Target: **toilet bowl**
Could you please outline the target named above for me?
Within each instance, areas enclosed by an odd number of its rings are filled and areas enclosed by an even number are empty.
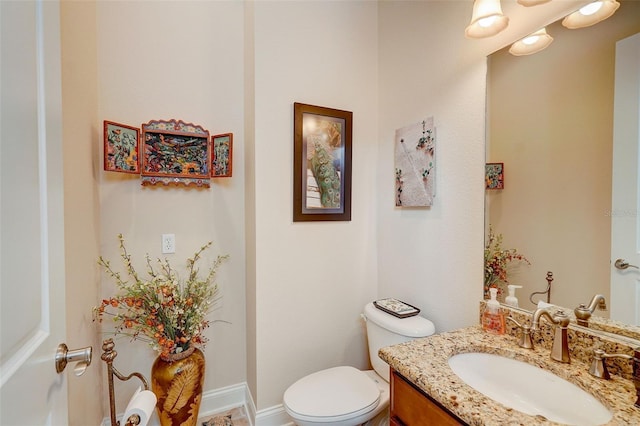
[[[388,408],[390,396],[389,381],[389,366],[376,356],[379,348],[434,334],[435,329],[432,322],[420,316],[399,319],[376,308],[370,303],[365,306],[364,317],[366,321],[370,358],[374,369],[362,371],[350,366],[339,366],[313,373],[298,380],[285,391],[283,398],[283,404],[286,411],[298,426],[330,425],[353,426],[362,424],[372,419]]]
[[[361,424],[374,417],[389,405],[389,383],[382,379],[374,370],[362,371],[350,366],[340,366],[320,371],[309,375],[299,380],[287,389],[284,396],[284,405],[287,412],[299,426],[325,425],[340,425],[349,426]]]

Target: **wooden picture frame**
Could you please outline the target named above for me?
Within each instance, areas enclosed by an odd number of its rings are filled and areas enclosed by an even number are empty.
[[[504,163],[486,163],[485,168],[485,188],[488,190],[493,190],[504,189]]]
[[[293,221],[351,221],[352,134],[352,112],[324,107],[298,103],[294,103],[293,210]]]
[[[142,154],[141,171],[143,186],[160,184],[169,185],[193,185],[201,187],[209,187],[211,152],[209,141],[209,132],[200,126],[194,124],[172,119],[173,120],[154,120],[142,125],[142,131],[141,150]]]
[[[104,166],[104,170],[123,173],[140,174],[140,157],[139,153],[140,131],[138,128],[118,123],[112,121],[104,120],[103,124]]]
[[[211,137],[212,152],[211,177],[215,178],[220,177],[231,177],[232,175],[233,133],[226,133],[224,134],[215,135]]]

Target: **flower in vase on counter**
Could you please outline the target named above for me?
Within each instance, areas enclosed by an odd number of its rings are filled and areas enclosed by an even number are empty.
[[[524,262],[530,266],[529,260],[515,249],[503,249],[502,244],[503,238],[502,234],[494,234],[491,224],[489,230],[489,234],[485,244],[484,255],[484,292],[485,298],[488,298],[489,292],[489,288],[494,287],[498,288],[498,295],[504,294],[506,286],[509,283],[508,278],[508,267],[510,263],[515,261]]]
[[[181,279],[177,271],[173,269],[167,259],[154,262],[146,255],[146,270],[148,277],[142,278],[134,268],[129,254],[126,249],[123,236],[119,234],[120,251],[126,274],[115,271],[108,260],[101,256],[98,262],[115,282],[118,293],[107,299],[103,299],[100,305],[93,308],[94,320],[102,321],[105,315],[112,317],[115,324],[115,333],[129,336],[133,339],[146,342],[163,357],[185,351],[193,345],[203,347],[207,340],[202,333],[211,323],[206,317],[219,297],[219,290],[215,280],[217,271],[221,263],[227,259],[228,255],[219,255],[210,267],[206,275],[200,276],[196,265],[203,252],[212,246],[211,241],[196,251],[192,258],[187,259],[187,279]]]

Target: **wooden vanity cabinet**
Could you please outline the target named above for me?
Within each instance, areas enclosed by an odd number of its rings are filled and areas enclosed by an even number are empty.
[[[391,391],[390,414],[390,424],[396,426],[419,426],[426,425],[450,426],[466,425],[460,420],[422,391],[417,388],[395,370],[391,369],[391,380],[390,387]]]

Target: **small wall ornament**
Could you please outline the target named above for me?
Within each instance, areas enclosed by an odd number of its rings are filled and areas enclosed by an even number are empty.
[[[143,186],[163,185],[205,187],[210,187],[210,177],[231,177],[233,133],[226,133],[210,137],[209,131],[198,125],[180,120],[170,120],[153,120],[141,125],[141,129],[109,121],[104,120],[104,171],[139,174]]]
[[[203,186],[209,186],[211,152],[209,142],[209,132],[197,125],[174,120],[166,121],[154,120],[142,125],[142,166],[141,170],[142,185],[153,185],[160,183],[165,185],[176,184]]]
[[[212,177],[232,177],[232,154],[233,136],[230,132],[226,134],[223,134],[212,136],[212,167],[211,169]]]
[[[139,129],[129,126],[109,121],[104,121],[104,170],[117,172],[138,174],[140,173],[139,150]]]
[[[504,189],[504,163],[487,163],[485,166],[485,188],[490,190],[499,189]]]

